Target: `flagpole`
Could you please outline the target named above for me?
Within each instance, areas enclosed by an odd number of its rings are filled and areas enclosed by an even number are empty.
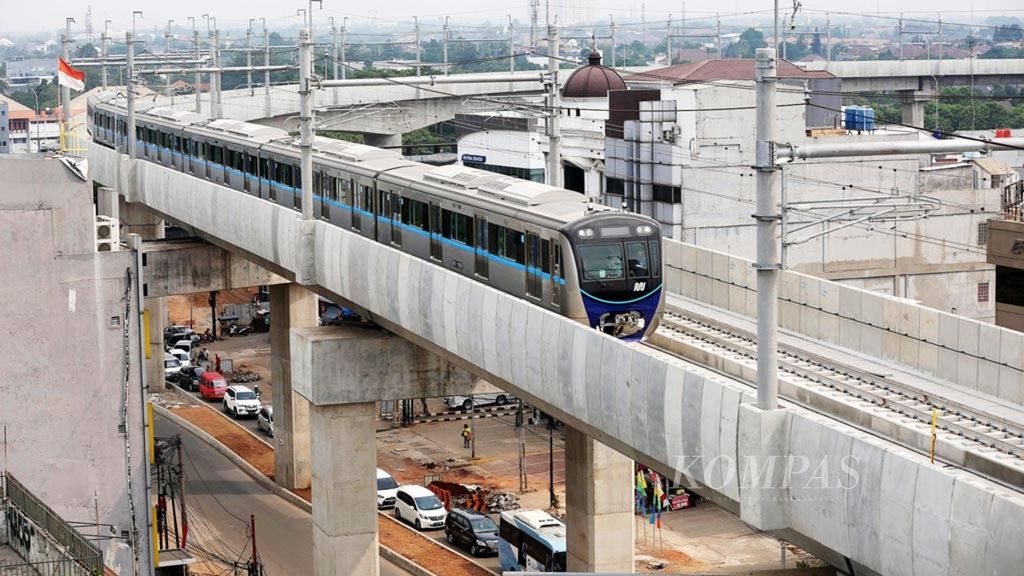
[[[70,88],[66,86],[59,86],[59,94],[62,102],[62,116],[60,140],[61,144],[61,153],[66,152],[67,143],[66,140],[69,127],[71,110],[70,105]],[[70,56],[69,48],[71,41],[71,23],[75,22],[75,18],[69,17],[66,20],[66,28],[65,33],[62,39],[62,57],[65,62],[69,62]]]

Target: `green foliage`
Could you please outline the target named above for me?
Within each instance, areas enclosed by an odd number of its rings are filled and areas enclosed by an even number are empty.
[[[78,47],[75,52],[73,58],[95,58],[99,56],[99,52],[97,48],[91,43],[87,43]]]
[[[403,145],[416,145],[421,144],[425,146],[413,148],[406,148],[404,153],[409,155],[428,154],[435,152],[435,145],[445,143],[450,141],[450,139],[433,133],[427,128],[422,128],[402,135],[402,141]]]
[[[933,129],[937,126],[941,132],[954,132],[964,130],[988,130],[998,128],[1007,128],[1018,129],[1024,128],[1024,101],[1021,90],[1014,86],[995,87],[987,98],[977,89],[972,97],[971,88],[943,88],[938,102],[933,101],[925,104],[925,117],[924,128]],[[868,105],[875,108],[877,123],[901,121],[901,106],[897,97],[874,96],[870,98],[858,97],[846,98],[844,103],[848,105]],[[939,116],[936,124],[936,112]]]
[[[346,132],[330,131],[317,131],[317,135],[340,140],[357,143],[364,143],[364,138],[362,134]]]
[[[1001,46],[993,46],[990,50],[980,56],[981,59],[1019,59],[1024,58],[1024,48],[1016,48]]]
[[[765,42],[763,33],[753,28],[749,28],[741,33],[738,41],[725,48],[724,55],[727,58],[754,58],[757,48],[767,47],[767,43]]]

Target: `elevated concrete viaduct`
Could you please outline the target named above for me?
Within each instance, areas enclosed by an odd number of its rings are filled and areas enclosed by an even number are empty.
[[[521,396],[591,438],[668,475],[683,478],[752,525],[780,535],[857,574],[1017,574],[1024,561],[1024,495],[927,457],[785,402],[781,409],[765,413],[755,408],[753,389],[726,377],[646,347],[626,344],[491,288],[320,221],[299,221],[299,215],[286,208],[90,144],[92,178],[166,218],[189,225],[284,277],[301,281],[306,288],[364,306],[380,325],[449,362]],[[569,515],[569,531],[581,538],[568,543],[577,559],[569,566],[609,566],[601,556],[623,550],[622,531],[601,529],[601,508],[580,505]],[[664,249],[670,288],[688,281],[681,264],[691,251],[698,270],[740,280],[744,272],[699,249],[668,240]],[[312,422],[313,442],[349,429],[366,417],[358,407],[325,411],[324,421]],[[587,480],[594,502],[615,502],[614,487],[602,488],[601,458],[594,456]],[[859,309],[847,315],[864,343],[872,315],[884,311]],[[334,442],[333,449],[361,461],[360,475],[371,465],[350,442]],[[341,456],[314,451],[312,469],[328,471]],[[303,360],[312,369],[310,380],[330,375],[326,366]],[[729,284],[724,292],[749,302],[742,286]],[[372,547],[373,539],[361,532],[351,545]],[[695,278],[694,289],[704,292],[715,285]],[[819,328],[831,313],[818,303]],[[969,355],[953,346],[945,348],[959,360]],[[794,298],[783,286],[779,297]],[[303,348],[293,340],[292,353]]]

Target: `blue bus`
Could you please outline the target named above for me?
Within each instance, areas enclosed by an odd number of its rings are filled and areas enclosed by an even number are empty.
[[[566,525],[540,509],[527,509],[501,512],[500,516],[498,548],[500,565],[503,571],[557,572],[566,572]]]

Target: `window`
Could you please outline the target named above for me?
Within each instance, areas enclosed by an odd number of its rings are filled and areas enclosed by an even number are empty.
[[[681,202],[681,192],[680,187],[667,186],[655,184],[653,187],[653,200],[668,203],[677,203]]]
[[[1024,307],[1024,269],[1019,269],[1003,266],[996,266],[996,302],[1000,304],[1004,304],[1013,306]]]
[[[983,246],[987,245],[988,235],[988,222],[982,222],[978,223],[977,230],[977,246]]]
[[[651,277],[658,277],[660,274],[661,267],[660,256],[660,244],[656,241],[650,241],[649,244],[650,259]]]
[[[583,275],[583,279],[589,281],[597,281],[623,279],[622,244],[605,244],[603,245],[584,245],[579,247]]]
[[[471,232],[472,222],[472,218],[454,211],[443,210],[443,217],[442,234],[444,237],[469,246],[473,246]]]
[[[627,262],[628,274],[630,278],[639,277],[647,277],[649,274],[649,267],[645,242],[630,242],[626,244]]]
[[[987,303],[989,300],[989,282],[982,282],[977,284],[977,301],[980,303]]]
[[[620,196],[624,196],[624,181],[620,179],[612,178],[606,178],[606,194]]]
[[[520,532],[518,528],[512,524],[502,519],[499,526],[499,534],[500,538],[510,544],[511,548],[518,548],[520,545]]]
[[[426,229],[427,217],[427,204],[410,198],[405,198],[402,207],[401,221],[405,224],[422,230]]]
[[[495,255],[523,264],[525,260],[525,252],[523,248],[524,242],[523,233],[493,224],[488,224],[488,239],[490,243],[489,252]]]

